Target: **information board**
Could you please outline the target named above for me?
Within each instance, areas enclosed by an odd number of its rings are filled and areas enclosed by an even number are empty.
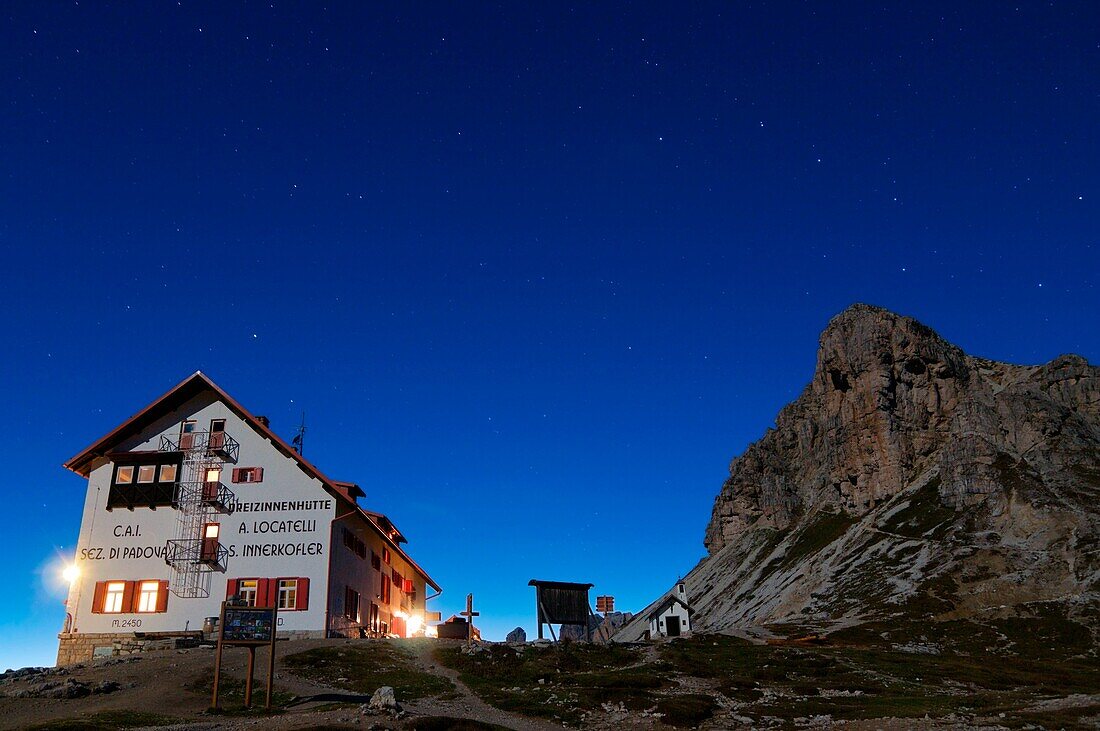
[[[274,635],[276,624],[276,610],[272,608],[242,607],[235,607],[225,606],[220,638],[225,645],[271,644],[274,640]]]

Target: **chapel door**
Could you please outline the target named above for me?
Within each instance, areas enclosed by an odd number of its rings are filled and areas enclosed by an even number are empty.
[[[669,616],[665,618],[666,630],[666,636],[671,637],[676,637],[680,636],[680,618],[677,616]]]

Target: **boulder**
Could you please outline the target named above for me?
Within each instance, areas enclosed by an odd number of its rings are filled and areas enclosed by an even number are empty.
[[[373,711],[392,712],[396,713],[400,710],[395,695],[394,689],[389,686],[382,686],[375,691],[367,705],[369,709]]]
[[[517,627],[506,635],[506,642],[512,644],[521,644],[526,642],[526,631],[521,627]]]

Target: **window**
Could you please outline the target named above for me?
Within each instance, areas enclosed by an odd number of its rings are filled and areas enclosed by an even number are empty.
[[[157,607],[159,595],[160,585],[160,581],[142,581],[139,586],[138,597],[138,606],[136,611],[140,613],[151,613],[157,611]]]
[[[117,614],[136,613],[151,613],[167,611],[168,590],[168,581],[164,580],[151,579],[134,581],[116,580],[95,582],[91,612],[96,613]]]
[[[181,425],[181,429],[179,443],[179,450],[190,450],[194,448],[194,433],[196,429],[196,422],[193,420],[185,420]]]
[[[121,613],[126,586],[126,582],[108,582],[102,610],[105,613]]]
[[[380,556],[372,550],[371,555],[371,563],[372,567],[376,570],[380,570],[381,562]]]
[[[220,468],[211,468],[206,470],[205,478],[206,482],[220,482]]]
[[[225,436],[224,431],[225,423],[225,419],[213,419],[210,423],[209,437],[208,442],[208,448],[213,451],[222,450],[225,446]]]
[[[365,559],[367,550],[366,545],[363,540],[356,535],[347,527],[343,527],[343,539],[344,545],[362,559]]]
[[[249,606],[269,607],[273,605],[284,611],[305,611],[309,609],[309,589],[310,579],[306,577],[282,577],[278,578],[232,578],[227,581],[226,598],[236,596]]]
[[[257,483],[263,481],[263,467],[247,467],[245,468],[234,468],[232,474],[232,481],[235,483]]]
[[[353,622],[359,623],[359,607],[360,597],[359,593],[354,590],[350,587],[346,587],[344,609],[344,617]]]
[[[400,591],[402,591],[404,587],[404,583],[402,575],[395,569],[392,572],[392,581],[394,586]]]
[[[106,505],[107,510],[123,507],[128,509],[174,505],[181,461],[179,453],[165,452],[154,455],[147,452],[129,454],[121,453],[111,456],[116,463]]]
[[[391,590],[392,584],[390,576],[384,574],[382,575],[381,594],[380,599],[383,605],[389,605],[391,598]]]
[[[217,539],[219,536],[220,528],[220,524],[216,523],[209,523],[205,525],[204,532],[204,538],[209,539]]]
[[[297,591],[298,579],[279,579],[278,584],[278,608],[281,610],[292,610],[296,609],[297,601]]]
[[[244,579],[239,582],[237,594],[242,601],[249,606],[256,606],[259,580],[257,579]]]
[[[389,564],[391,560],[390,553],[389,549],[384,547],[382,550],[382,561],[387,564]]]

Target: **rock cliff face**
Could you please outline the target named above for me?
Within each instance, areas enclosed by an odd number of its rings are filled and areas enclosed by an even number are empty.
[[[1094,607],[1100,579],[1100,370],[1077,356],[1062,356],[1042,366],[1016,366],[969,356],[917,321],[866,305],[855,305],[834,318],[821,336],[814,377],[799,398],[780,411],[774,427],[736,459],[714,505],[704,541],[709,554],[686,579],[698,629],[759,631],[765,623],[815,622],[834,626],[905,614],[953,619],[1015,606],[1020,613],[1036,602],[1059,601],[1075,616]],[[638,622],[619,633],[623,640],[642,631]]]

